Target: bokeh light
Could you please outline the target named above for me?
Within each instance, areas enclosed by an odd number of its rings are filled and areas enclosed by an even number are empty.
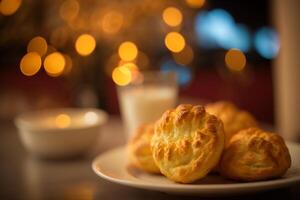
[[[59,128],[68,128],[66,127],[70,126],[71,122],[71,119],[69,115],[65,114],[60,114],[56,116],[55,121],[55,125]]]
[[[192,8],[200,8],[205,4],[205,0],[186,0],[186,3]]]
[[[55,52],[46,56],[45,60],[44,61],[44,67],[46,71],[49,76],[56,77],[62,74],[64,70],[65,66],[65,60],[64,56],[60,53],[59,52]]]
[[[166,61],[162,63],[160,70],[163,72],[175,72],[177,76],[177,81],[179,84],[180,85],[186,85],[191,81],[192,77],[191,69],[185,66],[177,64],[177,63],[172,60],[166,60]]]
[[[186,45],[184,49],[181,51],[177,53],[173,53],[173,57],[176,63],[183,65],[187,65],[191,63],[193,61],[194,55],[193,49],[188,45]]]
[[[180,10],[174,7],[170,7],[166,8],[163,12],[163,15],[162,16],[165,23],[170,26],[174,27],[180,25],[182,21],[182,14]]]
[[[85,113],[84,117],[84,121],[88,124],[95,124],[98,120],[98,115],[94,112],[90,111],[86,113]]]
[[[38,36],[36,37],[35,37],[31,40],[30,41],[28,44],[27,48],[27,52],[35,52],[39,54],[41,56],[45,55],[47,51],[47,43],[45,39],[42,37]]]
[[[110,34],[114,34],[118,32],[122,27],[124,19],[123,15],[119,12],[115,11],[110,11],[104,15],[102,19],[101,26],[104,32]]]
[[[129,69],[131,74],[131,80],[129,81],[134,82],[138,77],[139,73],[139,69],[137,65],[135,63],[131,62],[126,62],[128,63],[125,63],[121,65],[118,66],[123,67],[125,67]]]
[[[124,86],[130,83],[132,79],[132,75],[130,69],[128,67],[124,66],[119,66],[114,69],[112,74],[112,78],[115,83],[120,86]]]
[[[204,47],[211,48],[220,46],[217,41],[224,41],[228,40],[231,36],[230,36],[234,27],[234,20],[232,16],[226,10],[220,9],[215,9],[210,11],[206,11],[198,12],[200,13],[196,16],[195,23],[195,28],[200,45]]]
[[[19,8],[22,2],[22,0],[1,0],[0,3],[0,13],[6,16],[14,14]]]
[[[183,50],[185,46],[185,40],[183,36],[179,33],[177,32],[171,32],[167,34],[165,38],[165,44],[168,49],[173,52],[179,52]]]
[[[39,54],[35,52],[30,52],[23,56],[20,63],[20,69],[22,73],[23,74],[27,76],[32,76],[38,72],[40,70],[41,66],[42,63],[41,58]]]
[[[278,35],[276,31],[271,28],[267,27],[263,27],[257,31],[254,37],[254,45],[257,52],[263,57],[267,59],[271,59],[275,58],[278,53],[280,45]]]
[[[138,49],[136,45],[133,42],[127,41],[125,42],[124,42],[119,46],[118,53],[121,59],[125,61],[132,61],[137,57],[138,53]]]
[[[69,22],[73,20],[77,17],[78,14],[80,9],[80,5],[77,0],[65,0],[61,5],[59,12],[60,15],[62,19],[66,20],[64,21],[69,21]]]
[[[203,11],[199,13],[196,17],[195,22],[195,28],[197,39],[200,45],[205,48],[218,48],[220,47],[226,49],[236,48],[240,49],[244,52],[248,51],[250,47],[250,33],[248,29],[245,25],[235,23],[234,18],[230,14],[230,13],[223,9],[214,9],[210,11]]]
[[[231,36],[230,40],[227,40],[223,42],[220,42],[221,46],[226,49],[235,48],[237,48],[244,52],[248,52],[250,48],[251,44],[251,39],[250,32],[247,26],[243,24],[236,24],[234,27],[233,32],[231,35]]]
[[[78,53],[79,54],[83,56],[87,56],[91,54],[94,50],[96,46],[96,42],[93,36],[92,36],[88,34],[81,34],[77,39],[75,45],[76,50]]]
[[[226,66],[231,70],[236,71],[240,71],[244,69],[246,65],[246,57],[242,51],[238,49],[230,49],[230,50],[226,52],[225,59]]]

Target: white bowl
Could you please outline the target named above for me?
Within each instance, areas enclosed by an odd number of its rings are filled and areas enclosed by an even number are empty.
[[[68,157],[81,154],[87,151],[97,139],[101,127],[107,120],[108,116],[104,111],[97,109],[71,108],[63,108],[60,109],[36,111],[19,115],[15,119],[15,124],[19,130],[19,135],[24,146],[29,152],[40,157],[57,158]]]

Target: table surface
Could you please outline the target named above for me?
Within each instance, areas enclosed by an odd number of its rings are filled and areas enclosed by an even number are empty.
[[[128,187],[109,182],[95,175],[91,168],[91,162],[95,156],[111,148],[125,144],[125,136],[120,118],[116,116],[111,116],[108,122],[102,129],[99,139],[96,144],[87,155],[78,158],[66,160],[42,160],[34,157],[26,152],[21,143],[18,136],[18,132],[11,121],[0,121],[0,199],[84,199],[88,200],[92,199],[113,200],[122,198],[122,200],[136,199],[151,200],[155,199],[159,200],[163,199],[174,200],[178,199],[182,200],[189,199],[208,199],[194,196],[179,196],[167,194],[160,192],[150,191]],[[245,200],[262,199],[300,199],[300,186],[299,184],[292,187],[257,193],[251,195],[227,197],[223,199],[241,199]]]

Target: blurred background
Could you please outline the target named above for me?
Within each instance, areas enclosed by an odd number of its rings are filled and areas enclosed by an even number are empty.
[[[58,107],[99,107],[112,114],[119,114],[116,85],[125,85],[141,70],[177,71],[180,87],[180,98],[202,102],[221,100],[228,100],[249,111],[261,121],[270,124],[274,124],[274,104],[272,66],[273,60],[277,57],[280,46],[279,34],[272,21],[272,1],[262,0],[241,1],[227,0],[107,0],[0,0],[0,115],[0,119],[12,119],[16,114],[29,110]],[[122,67],[131,73],[123,73]]]

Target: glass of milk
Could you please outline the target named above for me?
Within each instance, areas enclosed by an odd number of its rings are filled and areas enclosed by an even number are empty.
[[[136,130],[141,124],[148,123],[153,123],[160,118],[163,113],[167,110],[176,106],[177,101],[177,97],[178,89],[176,79],[176,74],[173,72],[169,72],[149,71],[147,72],[141,72],[136,80],[128,85],[124,86],[118,86],[118,95],[122,118],[125,128],[127,139],[128,139],[134,134]]]

